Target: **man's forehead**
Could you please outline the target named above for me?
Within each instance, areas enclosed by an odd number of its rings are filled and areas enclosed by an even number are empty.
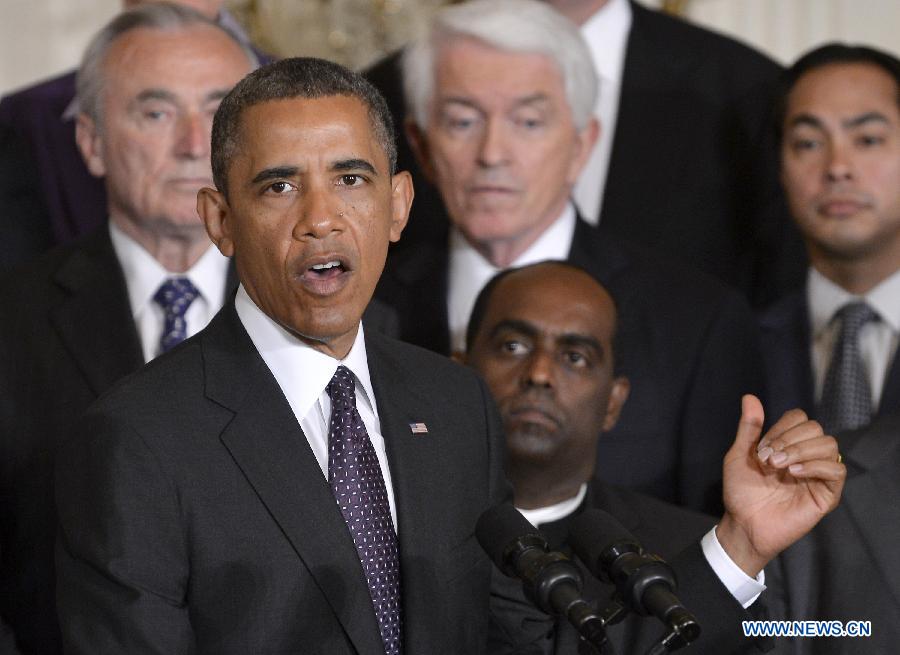
[[[616,308],[607,291],[586,273],[572,269],[547,267],[542,270],[538,269],[511,274],[499,284],[492,294],[488,310],[494,324],[512,320],[530,324],[539,332],[558,334],[582,334],[600,339],[610,338],[616,321]]]
[[[790,122],[792,116],[798,113],[857,112],[893,110],[894,115],[898,112],[898,86],[893,77],[876,65],[864,62],[840,62],[826,65],[806,72],[797,80],[788,97],[786,120]]]
[[[366,160],[380,173],[387,173],[387,158],[373,130],[367,106],[360,99],[350,96],[336,95],[316,98],[297,97],[266,100],[247,107],[241,112],[239,123],[239,151],[249,155],[248,160],[251,167],[276,165],[297,167],[300,172],[305,170],[309,161],[316,160],[331,168],[337,163],[353,160]]]
[[[562,89],[564,84],[563,76],[553,59],[544,53],[515,51],[498,48],[471,37],[463,36],[449,36],[439,43],[435,64],[437,88],[438,92],[467,90],[473,92],[489,87],[494,93],[508,94],[517,91],[520,96],[532,96]],[[503,70],[503,75],[497,75],[497,70]]]

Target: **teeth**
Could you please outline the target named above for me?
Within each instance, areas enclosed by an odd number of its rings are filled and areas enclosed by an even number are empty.
[[[339,266],[340,266],[340,262],[336,260],[321,264],[317,264],[310,267],[314,270],[325,270]]]

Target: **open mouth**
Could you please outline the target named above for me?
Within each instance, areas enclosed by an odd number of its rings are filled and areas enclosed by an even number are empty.
[[[308,268],[306,274],[314,278],[325,280],[335,278],[347,270],[340,260],[335,259],[321,264],[314,264]]]
[[[300,282],[310,291],[317,295],[329,295],[341,290],[347,282],[351,273],[351,268],[343,258],[332,256],[310,259],[302,269],[299,278]]]

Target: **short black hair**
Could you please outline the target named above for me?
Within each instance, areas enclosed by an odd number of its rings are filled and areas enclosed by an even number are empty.
[[[227,174],[231,160],[238,147],[240,120],[243,112],[250,107],[272,100],[299,98],[313,99],[334,96],[346,96],[358,99],[367,107],[373,132],[387,156],[391,174],[395,172],[397,156],[393,122],[386,101],[373,85],[360,75],[336,63],[317,58],[300,57],[281,60],[257,69],[241,80],[222,101],[214,116],[211,142],[211,162],[215,186],[228,198]]]
[[[778,141],[781,142],[783,125],[786,117],[788,98],[793,89],[802,77],[811,71],[834,64],[868,64],[880,68],[894,80],[897,90],[897,102],[900,107],[900,59],[889,53],[863,45],[852,45],[836,42],[831,42],[816,48],[804,54],[791,66],[782,73],[779,83],[774,110],[774,125]]]
[[[604,289],[611,299],[616,312],[615,330],[612,338],[613,358],[613,369],[614,375],[620,375],[622,363],[621,332],[618,302],[609,288],[583,267],[566,261],[556,260],[546,260],[519,267],[505,269],[494,275],[481,290],[476,298],[466,330],[466,350],[471,351],[484,320],[489,304],[498,285],[509,275],[539,267],[553,265],[583,273],[596,281],[599,286]]]

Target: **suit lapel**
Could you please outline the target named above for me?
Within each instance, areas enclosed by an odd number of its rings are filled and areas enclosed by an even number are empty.
[[[327,482],[287,401],[241,325],[232,302],[228,302],[204,334],[203,343],[207,396],[236,414],[221,435],[221,440],[302,561],[344,628],[349,639],[359,652],[372,652],[382,648],[378,626],[357,552]]]
[[[51,320],[61,339],[86,378],[91,389],[98,395],[107,389],[117,380],[140,367],[144,363],[140,344],[130,309],[124,277],[112,247],[105,224],[84,244],[84,248],[73,251],[56,272],[55,280],[67,297],[52,311]]]
[[[842,451],[848,465],[848,478],[843,494],[842,501],[851,517],[860,527],[858,535],[866,544],[882,576],[894,595],[895,601],[900,605],[900,569],[897,565],[896,541],[889,537],[900,523],[900,504],[884,500],[895,499],[900,495],[897,473],[900,468],[900,421],[895,416],[874,424],[861,432],[841,438]]]
[[[405,649],[409,652],[443,652],[446,645],[436,641],[442,632],[439,622],[442,584],[441,553],[448,547],[437,538],[437,531],[427,530],[429,516],[442,516],[442,502],[453,502],[444,494],[446,472],[435,444],[441,442],[436,423],[429,420],[436,415],[433,400],[422,395],[405,381],[402,364],[391,353],[389,344],[379,334],[367,333],[366,343],[371,375],[390,467],[398,518],[404,610]],[[413,434],[410,423],[426,423],[429,433]]]

